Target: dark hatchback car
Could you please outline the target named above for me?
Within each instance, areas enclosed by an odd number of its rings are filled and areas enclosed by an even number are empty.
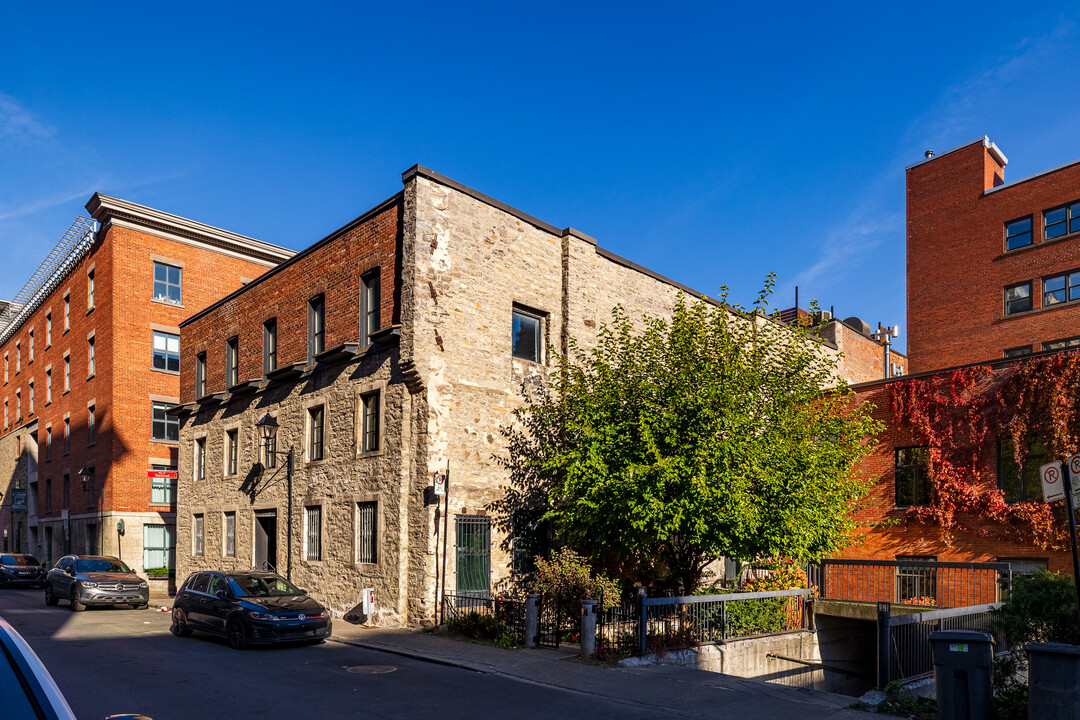
[[[178,590],[174,599],[171,632],[178,637],[190,636],[194,629],[224,636],[233,648],[241,649],[250,644],[264,644],[282,642],[321,642],[331,634],[332,626],[329,614],[323,606],[285,579],[273,573],[254,571],[228,572],[207,571],[191,574]]]
[[[58,560],[46,576],[45,601],[48,606],[55,606],[61,599],[69,601],[72,611],[80,611],[91,605],[114,605],[129,604],[138,609],[145,609],[149,602],[149,589],[148,582],[136,575],[119,559],[107,556],[67,555]]]
[[[22,554],[11,554],[5,553],[0,555],[0,586],[4,587],[23,586],[30,586],[43,587],[45,582],[48,569],[32,555]]]

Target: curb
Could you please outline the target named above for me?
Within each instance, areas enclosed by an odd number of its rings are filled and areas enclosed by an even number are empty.
[[[424,662],[463,669],[486,674],[505,674],[489,667],[475,665],[469,662],[453,660],[418,652],[362,641],[331,636],[328,640],[342,644],[386,653]]]

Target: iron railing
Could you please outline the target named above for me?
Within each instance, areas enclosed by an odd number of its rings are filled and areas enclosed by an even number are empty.
[[[596,654],[601,657],[633,654],[637,650],[639,642],[639,609],[637,601],[619,602],[605,609],[605,598],[602,594],[598,601],[596,613]]]
[[[882,687],[890,681],[908,679],[933,672],[933,659],[929,633],[940,630],[971,630],[995,634],[991,623],[994,611],[1000,607],[1000,602],[974,606],[927,611],[895,616],[891,615],[889,603],[880,603],[878,607],[879,639],[878,686]]]
[[[815,577],[821,598],[859,602],[884,602],[949,608],[981,605],[1000,601],[1007,593],[1011,583],[1011,571],[1009,563],[972,563],[911,560],[879,560],[825,559]]]
[[[643,654],[650,649],[667,649],[719,642],[735,638],[782,633],[807,628],[806,598],[812,593],[808,588],[791,590],[726,594],[720,595],[656,598],[640,597],[639,603],[646,621],[639,631],[639,651]]]

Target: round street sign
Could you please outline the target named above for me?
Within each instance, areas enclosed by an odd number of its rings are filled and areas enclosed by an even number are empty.
[[[1059,462],[1052,462],[1044,464],[1040,468],[1040,475],[1043,491],[1044,501],[1048,503],[1060,499],[1064,498],[1065,494],[1062,481],[1062,464]]]

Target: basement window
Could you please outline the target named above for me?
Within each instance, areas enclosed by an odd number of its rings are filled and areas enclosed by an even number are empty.
[[[1032,354],[1032,346],[1030,345],[1017,347],[1004,350],[1003,355],[1005,359],[1010,359],[1028,356]]]
[[[1044,351],[1057,351],[1080,347],[1080,336],[1074,337],[1045,342],[1041,345]]]

